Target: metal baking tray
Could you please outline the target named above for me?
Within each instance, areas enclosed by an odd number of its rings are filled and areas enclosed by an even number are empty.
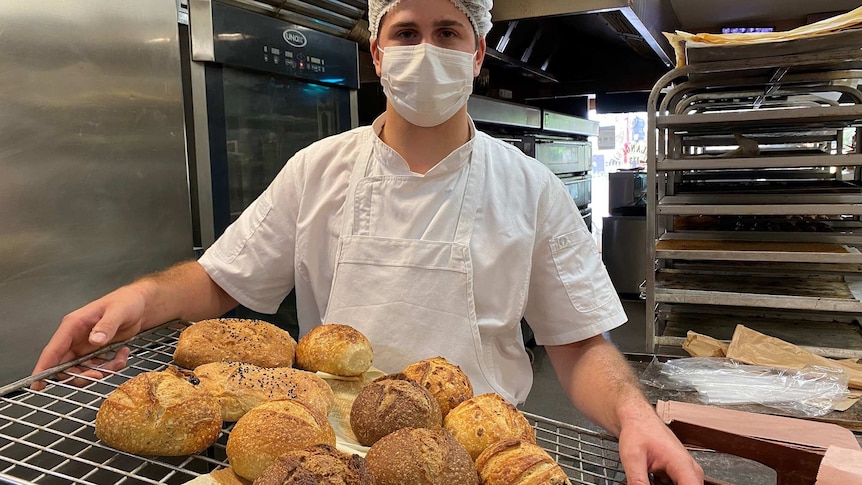
[[[30,384],[39,378],[47,378],[77,363],[86,361],[87,357],[0,388],[0,484],[183,484],[198,476],[228,466],[225,448],[233,423],[227,423],[215,444],[200,454],[178,457],[140,456],[119,451],[99,442],[94,431],[95,416],[103,399],[119,385],[140,373],[162,370],[171,363],[179,333],[191,323],[185,322],[171,322],[142,333],[122,344],[115,344],[98,352],[112,351],[124,345],[131,349],[127,367],[101,380],[93,380],[83,387],[72,386],[68,381],[50,380],[43,391],[29,390]],[[538,444],[557,461],[574,484],[591,484],[608,485],[625,483],[615,438],[611,436],[524,412],[535,429]]]

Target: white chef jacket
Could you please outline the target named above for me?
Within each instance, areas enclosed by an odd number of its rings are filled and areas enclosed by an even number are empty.
[[[352,169],[357,163],[360,140],[369,129],[374,133],[369,175],[405,175],[424,179],[414,192],[382,204],[371,226],[376,234],[401,239],[452,240],[474,144],[481,143],[488,156],[483,175],[483,203],[476,216],[470,246],[476,318],[484,352],[492,357],[488,367],[508,400],[523,403],[532,384],[532,370],[521,340],[520,318],[525,315],[539,345],[560,345],[583,340],[621,325],[627,320],[591,236],[565,186],[547,167],[514,147],[475,130],[471,122],[472,138],[423,175],[411,173],[406,162],[378,137],[386,118],[380,116],[371,127],[363,127],[316,142],[291,158],[270,186],[198,260],[212,279],[240,304],[262,313],[274,313],[287,293],[295,287],[301,336],[322,322],[328,304],[345,199]],[[392,373],[401,369],[383,369]]]

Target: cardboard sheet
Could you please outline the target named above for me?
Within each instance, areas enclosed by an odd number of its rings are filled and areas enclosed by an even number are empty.
[[[819,468],[815,485],[858,485],[862,484],[862,451],[854,449],[847,449],[836,446],[832,446],[828,448]]]
[[[839,446],[849,449],[862,450],[858,442],[851,431],[837,425],[793,418],[753,413],[675,401],[665,401],[659,400],[656,405],[656,412],[665,422],[680,421],[744,436],[766,440],[811,451],[824,452],[831,446]]]
[[[674,48],[678,67],[686,65],[686,44],[722,45],[745,44],[750,44],[787,41],[812,37],[854,28],[862,26],[862,6],[847,13],[829,18],[788,31],[765,33],[726,34],[715,34],[705,33],[693,34],[682,31],[664,34]]]

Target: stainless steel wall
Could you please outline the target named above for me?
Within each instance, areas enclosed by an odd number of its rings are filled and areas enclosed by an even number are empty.
[[[176,0],[86,0],[3,0],[0,4],[0,320],[0,385],[26,376],[64,314],[138,276],[193,256],[180,81]]]

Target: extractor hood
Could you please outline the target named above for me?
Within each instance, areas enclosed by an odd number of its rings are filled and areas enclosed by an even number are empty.
[[[649,89],[672,65],[673,51],[661,32],[679,29],[679,23],[668,0],[495,0],[492,15],[494,26],[488,37],[488,56],[495,71],[525,77],[531,81],[518,87],[532,90],[525,97],[559,97],[589,93]]]

